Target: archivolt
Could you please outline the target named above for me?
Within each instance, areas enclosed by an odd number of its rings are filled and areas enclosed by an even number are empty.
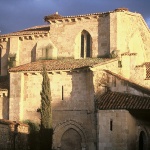
[[[77,122],[73,120],[67,120],[59,124],[54,128],[53,141],[53,146],[56,147],[60,147],[61,145],[61,139],[64,133],[69,129],[73,129],[77,131],[81,137],[83,145],[84,144],[86,144],[87,138],[87,136],[85,130],[80,123]]]

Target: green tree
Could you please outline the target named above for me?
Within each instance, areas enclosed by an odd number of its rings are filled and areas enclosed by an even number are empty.
[[[41,116],[41,125],[40,129],[41,141],[41,150],[50,150],[52,146],[52,132],[53,134],[52,125],[52,115],[51,100],[52,102],[51,93],[50,84],[50,80],[47,73],[46,68],[47,67],[43,66],[43,70],[42,74],[43,78],[42,85],[42,91],[40,92],[41,98],[41,106],[40,110]]]

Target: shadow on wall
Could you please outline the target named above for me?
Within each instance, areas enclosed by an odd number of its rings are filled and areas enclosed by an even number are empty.
[[[8,120],[0,119],[0,135],[4,137],[2,138],[0,138],[0,149],[13,150],[27,150],[28,148],[28,125],[15,122],[10,121]]]
[[[8,94],[9,86],[9,76],[0,76],[0,90],[1,88],[0,93],[0,118],[4,119],[8,119],[9,113],[8,115],[9,111],[9,92]]]
[[[77,148],[78,149],[84,149],[90,147],[91,147],[93,141],[96,141],[96,128],[95,123],[93,123],[95,119],[94,109],[93,90],[92,72],[89,72],[81,70],[78,72],[75,71],[67,74],[71,76],[71,80],[67,82],[62,80],[62,88],[60,100],[56,103],[54,103],[55,99],[53,102],[53,123],[54,131],[53,140],[54,148],[56,149],[58,148],[64,150],[68,150]],[[93,133],[91,135],[91,128],[93,129]],[[92,139],[89,143],[88,142],[89,139]],[[93,146],[92,149],[96,149]],[[68,89],[72,88],[72,90]]]
[[[1,71],[0,69],[0,75],[7,75],[8,73],[8,69],[7,71],[8,65],[8,59],[10,46],[8,41],[7,43],[6,50],[6,52],[3,52],[5,49],[3,51],[3,47],[0,45],[1,54],[0,58],[1,57],[0,63],[0,67]],[[3,56],[1,55],[4,53],[5,53]]]
[[[3,97],[0,97],[0,101],[1,99],[3,103],[2,106],[2,118],[7,119],[9,118],[9,113],[8,115],[9,109],[9,98],[8,97],[4,95]]]
[[[132,116],[136,119],[137,127],[138,127],[137,132],[136,146],[138,150],[149,150],[150,148],[150,142],[149,144],[150,138],[150,117],[149,119],[150,110],[131,110],[129,111]]]
[[[106,17],[106,14],[104,17],[100,17],[98,21],[98,56],[96,57],[101,58],[109,58],[110,50],[110,20],[109,13]]]
[[[36,60],[36,50],[37,44],[34,44],[36,45],[32,48],[31,53],[31,62],[35,62]]]

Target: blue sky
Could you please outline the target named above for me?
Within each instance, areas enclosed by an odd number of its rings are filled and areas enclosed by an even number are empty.
[[[0,34],[3,34],[20,30],[30,27],[38,25],[47,24],[43,21],[44,16],[52,14],[56,12],[57,12],[61,15],[65,16],[83,14],[99,12],[104,12],[111,11],[117,8],[121,7],[125,7],[129,9],[130,11],[135,12],[141,13],[144,18],[149,26],[150,26],[150,0],[0,0],[0,29],[1,33]]]

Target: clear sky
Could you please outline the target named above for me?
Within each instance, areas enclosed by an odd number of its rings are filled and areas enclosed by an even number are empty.
[[[52,14],[56,12],[64,16],[75,15],[93,13],[99,12],[103,12],[112,11],[117,8],[121,7],[125,7],[129,9],[130,11],[135,12],[141,13],[144,18],[149,26],[150,26],[150,0],[0,0],[0,29],[1,33],[0,34],[3,34],[20,30],[33,26],[47,24],[43,21],[44,16]]]

